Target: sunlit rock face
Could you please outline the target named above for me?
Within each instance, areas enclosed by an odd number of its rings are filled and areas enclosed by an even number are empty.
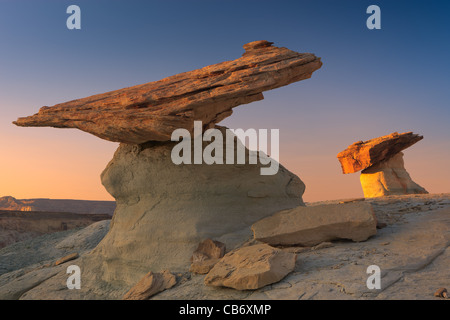
[[[424,194],[428,193],[425,189],[413,181],[404,167],[403,153],[399,152],[393,157],[385,161],[383,161],[366,169],[361,172],[360,179],[364,194],[366,198],[394,195],[419,194]]]
[[[134,144],[144,143],[148,141],[170,141],[172,132],[176,129],[183,128],[193,132],[194,121],[202,121],[207,128],[232,115],[232,108],[264,99],[262,92],[284,86],[310,78],[314,72],[323,66],[321,60],[312,53],[299,53],[286,48],[273,46],[271,42],[263,40],[244,44],[244,55],[236,60],[222,62],[199,69],[174,75],[161,80],[96,95],[63,103],[50,107],[42,107],[36,115],[20,118],[13,123],[19,126],[48,126],[60,128],[76,128],[110,141]]]
[[[409,147],[423,139],[423,136],[411,132],[399,133],[395,132],[390,134],[365,141],[359,141],[354,143],[338,154],[337,157],[340,162],[342,168],[342,172],[345,174],[357,172],[363,170],[381,162],[389,159],[401,151]]]
[[[403,154],[401,151],[411,146],[424,138],[411,132],[400,133],[394,132],[394,133],[365,141],[359,141],[354,143],[338,154],[337,157],[340,162],[343,174],[353,173],[361,170],[360,179],[365,198],[369,198],[393,195],[419,194],[428,193],[425,189],[413,181],[404,167]]]

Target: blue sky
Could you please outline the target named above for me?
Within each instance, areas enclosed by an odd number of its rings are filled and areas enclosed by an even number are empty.
[[[0,6],[0,136],[0,147],[7,152],[10,159],[0,163],[0,168],[13,165],[17,144],[30,149],[41,142],[58,143],[61,149],[67,141],[86,156],[84,166],[90,166],[89,156],[102,160],[105,167],[116,145],[78,131],[37,128],[16,128],[10,123],[18,117],[36,113],[40,107],[160,79],[170,75],[237,58],[243,53],[242,45],[251,41],[264,39],[298,52],[312,52],[322,58],[323,66],[311,79],[265,93],[265,100],[236,108],[233,116],[221,123],[233,128],[280,128],[281,142],[281,162],[304,180],[307,185],[306,199],[336,198],[362,195],[357,175],[342,176],[335,155],[354,141],[368,139],[394,132],[413,131],[424,135],[425,139],[406,152],[405,163],[414,180],[434,192],[450,192],[450,174],[446,164],[450,162],[449,100],[450,1],[375,1],[355,0],[333,1],[247,1],[190,1],[1,1]],[[67,30],[66,25],[66,8],[73,3],[81,7],[82,30]],[[376,3],[381,9],[381,30],[367,30],[366,25],[366,7]],[[107,197],[96,177],[82,182],[95,184],[94,198]],[[26,193],[23,197],[44,196],[44,192],[58,198],[58,191],[50,188]],[[72,198],[90,197],[75,187]],[[0,196],[9,190],[0,180]],[[432,169],[425,163],[428,158],[436,162]],[[22,180],[19,168],[15,177]]]

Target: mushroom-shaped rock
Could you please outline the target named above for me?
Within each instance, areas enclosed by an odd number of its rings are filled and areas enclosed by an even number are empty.
[[[402,133],[400,134],[395,132],[388,135],[364,141],[359,141],[354,143],[338,154],[337,157],[341,164],[342,170],[344,174],[357,172],[358,171],[363,170],[373,165],[389,159],[394,156],[399,152],[409,147],[419,141],[424,137],[410,132]]]
[[[339,160],[344,174],[356,172],[362,170],[360,178],[361,183],[365,197],[368,198],[391,195],[419,194],[428,193],[425,189],[413,181],[404,167],[403,154],[401,151],[423,139],[423,136],[411,132],[399,133],[395,132],[388,135],[365,141],[359,141],[354,143],[336,156]]]

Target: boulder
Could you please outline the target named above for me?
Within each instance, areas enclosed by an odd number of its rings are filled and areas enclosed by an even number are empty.
[[[210,127],[231,115],[234,107],[263,99],[262,92],[310,78],[313,72],[322,66],[321,59],[310,53],[298,53],[285,48],[278,48],[263,40],[243,45],[246,51],[242,57],[232,61],[227,61],[192,71],[182,73],[157,81],[92,96],[63,103],[51,107],[43,106],[36,115],[17,119],[14,124],[27,127],[38,127],[47,126],[59,128],[76,128],[110,141],[138,144],[150,141],[170,141],[172,132],[179,128],[184,128],[193,133],[194,120],[202,121],[205,128]]]
[[[152,296],[162,291],[173,287],[176,283],[176,277],[166,269],[163,273],[157,273],[149,272],[133,287],[124,295],[123,300],[147,300]]]
[[[361,172],[360,179],[363,191],[366,198],[394,195],[419,194],[424,194],[428,193],[425,189],[413,181],[404,167],[403,153],[399,151],[396,155],[389,159],[381,162],[366,169]]]
[[[282,211],[261,220],[252,225],[255,240],[261,241],[273,245],[290,245],[313,246],[317,245],[323,242],[340,239],[349,239],[355,241],[364,241],[376,234],[376,227],[377,221],[370,204],[363,202],[357,202],[353,203],[322,205],[295,208]]]
[[[354,143],[337,155],[338,161],[339,159],[344,174],[353,173],[370,167],[371,166],[390,159],[398,153],[423,139],[423,136],[418,135],[411,132],[401,133],[394,132],[394,133],[388,135],[365,141],[359,141]]]
[[[211,270],[204,279],[205,284],[211,286],[221,286],[233,288],[239,290],[254,290],[279,281],[283,279],[288,274],[294,270],[296,259],[296,254],[277,249],[265,244],[255,245],[244,247],[234,250],[225,255]]]
[[[204,274],[208,273],[213,266],[224,256],[226,248],[225,244],[221,242],[210,239],[205,239],[207,240],[202,241],[194,252],[191,258],[191,266],[189,270],[190,272],[200,274]]]

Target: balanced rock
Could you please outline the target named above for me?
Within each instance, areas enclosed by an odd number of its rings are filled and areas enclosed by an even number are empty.
[[[344,174],[353,173],[370,167],[371,166],[390,159],[398,153],[423,139],[423,136],[420,136],[411,132],[401,133],[394,132],[394,133],[388,135],[365,141],[359,141],[354,143],[337,155],[338,161],[339,159]]]
[[[341,165],[343,173],[353,173],[363,169],[360,178],[361,183],[365,197],[368,198],[391,195],[400,195],[429,193],[424,189],[413,181],[404,167],[403,155],[402,151],[417,142],[423,139],[423,137],[409,132],[399,134],[395,133],[366,141],[360,141],[352,144],[348,148],[337,155]]]
[[[170,140],[175,129],[187,129],[191,136],[196,136],[195,123],[202,121],[202,132],[232,114],[232,109],[239,105],[263,99],[262,92],[307,79],[322,65],[320,58],[310,53],[298,53],[285,48],[274,47],[267,41],[256,41],[245,45],[246,52],[241,58],[183,73],[153,82],[42,108],[33,116],[18,119],[15,124],[19,126],[48,126],[60,128],[77,128],[107,140],[121,142],[113,158],[101,175],[101,182],[117,202],[109,232],[94,250],[80,258],[79,265],[83,272],[83,289],[101,295],[106,294],[117,295],[137,282],[150,270],[157,272],[167,269],[182,273],[189,269],[191,255],[201,240],[209,238],[225,243],[229,249],[251,238],[250,226],[257,221],[278,211],[304,205],[302,198],[305,186],[299,178],[280,165],[274,175],[261,175],[261,169],[269,167],[261,163],[251,164],[249,160],[256,152],[247,150],[235,135],[224,134],[226,149],[222,164],[174,164],[171,154],[176,143]],[[237,155],[237,150],[245,149],[245,162],[241,164],[228,164],[225,153],[231,150]],[[229,148],[229,139],[233,140],[234,147]]]
[[[313,246],[317,245],[321,243],[339,239],[349,239],[355,241],[364,241],[376,234],[376,228],[377,222],[370,204],[363,202],[354,202],[356,203],[337,204],[299,207],[282,211],[261,220],[252,225],[252,229],[254,234],[254,239],[273,245],[290,245]]]
[[[260,244],[256,245],[244,247],[232,251],[225,255],[211,270],[204,279],[205,285],[230,287],[239,290],[254,290],[279,281],[295,269],[296,258],[296,254],[284,251],[280,249],[274,248],[266,244]]]
[[[176,277],[171,273],[167,270],[166,270],[161,273],[157,273],[149,272],[132,288],[124,295],[123,300],[147,300],[152,296],[164,290],[168,289],[172,287],[176,284]]]
[[[19,126],[32,127],[49,126],[59,128],[76,128],[110,141],[138,144],[150,141],[170,141],[172,132],[179,128],[184,128],[193,133],[194,120],[202,121],[205,127],[210,127],[232,114],[232,107],[264,99],[262,92],[310,78],[313,72],[320,68],[323,62],[312,53],[298,53],[285,48],[278,48],[263,40],[243,45],[246,51],[242,57],[232,61],[223,62],[196,70],[175,75],[161,80],[58,104],[52,107],[42,107],[36,115],[17,119],[14,123]]]
[[[428,193],[425,189],[413,181],[408,173],[404,168],[403,153],[399,152],[393,157],[370,167],[362,171],[360,178],[363,191],[366,198],[394,195],[419,194],[424,194]]]

